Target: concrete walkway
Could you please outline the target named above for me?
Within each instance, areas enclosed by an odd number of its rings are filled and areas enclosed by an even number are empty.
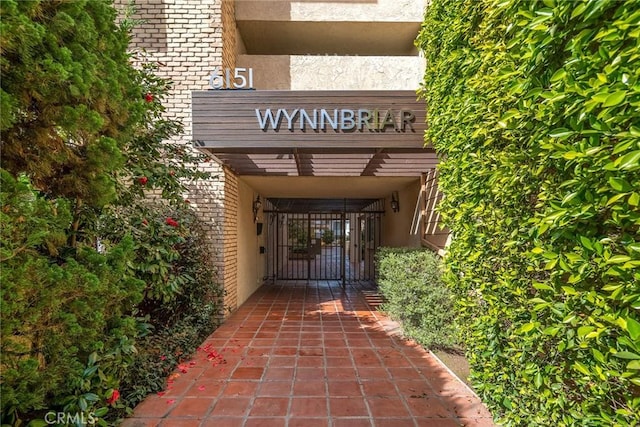
[[[201,345],[193,359],[181,365],[171,377],[166,391],[150,396],[135,408],[134,415],[122,424],[127,427],[140,426],[287,427],[434,426],[493,426],[490,414],[476,396],[429,353],[413,343],[403,341],[397,335],[397,326],[372,308],[359,290],[348,286],[344,292],[337,282],[283,283],[262,287]]]

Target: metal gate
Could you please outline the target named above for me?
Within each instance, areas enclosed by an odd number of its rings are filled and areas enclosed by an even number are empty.
[[[343,201],[343,209],[338,212],[334,209],[329,212],[313,211],[315,212],[283,211],[277,209],[278,201],[266,206],[265,212],[268,216],[267,227],[267,248],[268,276],[276,280],[338,280],[344,283],[355,281],[371,281],[375,279],[375,251],[380,244],[381,224],[381,216],[383,212],[383,201],[374,200],[358,201]],[[322,200],[316,200],[313,207],[322,206]],[[299,208],[310,206],[306,204],[290,205]]]

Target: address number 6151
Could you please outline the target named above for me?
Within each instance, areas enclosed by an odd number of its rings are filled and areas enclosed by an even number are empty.
[[[222,89],[253,89],[253,69],[240,67],[232,69],[227,68],[223,70],[221,67],[216,67],[213,71],[209,79],[210,88],[215,90]]]

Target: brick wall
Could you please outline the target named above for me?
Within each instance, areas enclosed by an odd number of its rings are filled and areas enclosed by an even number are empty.
[[[135,0],[135,11],[130,17],[141,22],[132,31],[131,51],[141,60],[152,61],[161,65],[157,74],[172,81],[172,88],[164,103],[168,117],[179,120],[184,126],[183,134],[173,139],[172,143],[183,144],[191,150],[191,90],[207,90],[209,75],[216,66],[233,66],[235,62],[235,30],[234,2],[230,0]],[[230,249],[235,225],[224,209],[225,191],[235,191],[235,196],[230,195],[229,200],[237,200],[237,182],[232,174],[226,173],[214,160],[199,166],[204,170],[212,172],[217,177],[211,180],[189,183],[187,197],[203,222],[210,243],[213,263],[219,280],[224,284],[226,292],[225,305],[235,309],[236,284],[234,276],[237,268],[235,261],[236,252]],[[128,0],[116,0],[114,5],[124,14]],[[225,45],[223,41],[223,20],[228,26],[229,41]]]
[[[238,223],[238,207],[239,201],[237,176],[225,168],[224,191],[224,204],[225,208],[224,212],[223,253],[224,264],[223,267],[223,279],[225,286],[226,293],[224,301],[224,305],[232,311],[236,309],[238,304],[237,283],[237,273],[238,265],[237,261],[238,241],[237,235]]]
[[[237,27],[235,19],[235,0],[222,0],[222,19],[223,31],[222,35],[223,39],[222,60],[223,67],[231,69],[236,67],[236,63],[237,41],[236,37],[237,31]]]

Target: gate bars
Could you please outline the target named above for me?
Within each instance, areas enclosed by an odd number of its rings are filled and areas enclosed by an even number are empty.
[[[344,208],[341,212],[306,212],[278,211],[268,201],[264,211],[267,215],[267,275],[275,280],[339,280],[343,283],[355,281],[375,281],[375,251],[380,246],[381,224],[381,216],[384,212],[384,200],[378,200],[357,211],[347,211],[348,204],[345,199]]]

